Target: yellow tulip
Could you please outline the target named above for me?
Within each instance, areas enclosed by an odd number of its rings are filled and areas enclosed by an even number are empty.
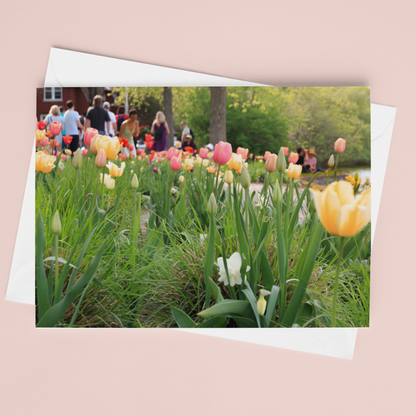
[[[45,134],[45,130],[37,130],[35,135],[38,141],[42,141],[45,137],[46,133]]]
[[[326,230],[331,234],[343,237],[350,237],[355,235],[365,227],[370,222],[371,216],[371,188],[364,191],[358,198],[354,198],[354,190],[352,185],[345,181],[331,183],[323,192],[313,189],[311,191],[318,216]]]
[[[54,168],[55,167],[54,163],[56,159],[55,156],[45,154],[43,151],[37,151],[35,155],[35,170],[39,172],[46,173],[47,173],[51,172]]]
[[[233,174],[231,170],[227,170],[225,174],[225,181],[228,185],[229,184],[233,183]]]
[[[214,165],[212,165],[208,167],[207,172],[210,173],[215,173],[217,169]]]
[[[297,179],[299,178],[302,171],[302,165],[298,165],[291,163],[289,164],[289,168],[285,170],[289,178],[293,179]]]
[[[204,167],[208,167],[209,163],[209,160],[208,159],[204,159],[202,163],[203,168]]]
[[[235,153],[233,153],[228,163],[228,168],[235,171],[239,174],[241,174],[242,170],[242,165],[243,163],[242,156]]]
[[[124,171],[124,169],[126,165],[125,161],[121,163],[121,167],[119,167],[115,164],[111,162],[108,162],[106,166],[109,170],[109,174],[114,177],[121,177]]]
[[[104,186],[105,185],[107,189],[111,190],[114,189],[115,185],[115,179],[112,179],[111,175],[104,174]],[[101,172],[100,174],[100,180],[101,184],[103,180],[103,175]]]
[[[257,306],[257,310],[259,315],[264,316],[265,310],[266,312],[267,301],[266,301],[262,292],[260,292],[259,301],[258,299]]]
[[[107,136],[99,136],[98,134],[98,136],[95,143],[97,151],[98,151],[102,149],[106,152],[106,156],[108,160],[112,160],[116,159],[118,154],[121,150],[122,149],[122,145],[118,139],[118,137],[113,137],[111,138]]]

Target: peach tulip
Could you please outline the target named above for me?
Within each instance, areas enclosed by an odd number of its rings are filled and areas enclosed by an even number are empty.
[[[221,165],[225,165],[231,159],[232,155],[232,149],[231,144],[226,142],[221,141],[215,145],[213,160],[214,162]]]
[[[299,154],[295,152],[291,152],[289,156],[288,161],[290,163],[296,164],[299,159]]]
[[[172,170],[176,171],[180,170],[182,163],[182,161],[180,157],[178,157],[172,156],[170,160],[170,166]]]
[[[94,137],[95,136],[99,134],[98,130],[93,128],[87,128],[85,132],[83,140],[85,145],[89,147],[91,146],[92,140]]]
[[[39,145],[43,147],[47,146],[48,142],[48,137],[45,137],[43,140],[39,141]]]
[[[203,159],[206,159],[208,155],[209,151],[209,149],[207,148],[200,148],[199,152],[199,156]]]
[[[44,152],[40,151],[35,153],[35,168],[37,172],[46,173],[47,173],[51,172],[54,168],[55,167],[54,163],[56,159],[55,157],[44,153]]]
[[[272,154],[270,153],[272,152],[266,151],[264,155],[264,160],[266,160],[267,162],[268,157]]]
[[[177,149],[173,147],[171,147],[167,153],[166,158],[169,160],[173,159],[171,158],[174,157],[178,157],[179,155],[179,149]]]
[[[245,149],[245,148],[238,147],[236,151],[236,154],[242,155],[241,156],[244,161],[247,160],[249,149]]]
[[[125,161],[126,157],[123,153],[119,153],[121,154],[119,156],[122,161]]]
[[[105,151],[102,149],[100,149],[97,154],[96,158],[95,159],[95,165],[99,168],[104,168],[106,165],[107,160]],[[85,150],[87,150],[86,148]]]
[[[284,152],[284,156],[287,157],[289,153],[289,147],[283,147],[282,145],[282,148]]]
[[[271,172],[272,172],[276,171],[277,167],[277,158],[278,158],[276,154],[270,154],[267,159],[266,162],[265,167],[266,171]]]
[[[334,149],[336,153],[343,153],[345,150],[346,144],[346,140],[342,138],[337,139],[334,144]]]
[[[59,135],[62,129],[62,124],[58,122],[55,121],[50,124],[50,132],[51,132],[53,136],[55,136]]]

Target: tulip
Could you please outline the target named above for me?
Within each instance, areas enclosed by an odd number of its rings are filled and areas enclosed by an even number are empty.
[[[207,158],[211,159],[212,157],[213,159],[213,153],[211,152],[209,152],[207,156]]]
[[[162,162],[162,158],[160,156],[158,159],[158,162]]]
[[[119,156],[122,161],[125,161],[126,159],[126,155],[122,153],[121,152]]]
[[[214,162],[221,165],[225,165],[231,159],[232,155],[232,149],[231,144],[226,142],[221,141],[215,145],[214,153],[213,158]]]
[[[209,166],[207,170],[208,173],[215,173],[217,170],[216,166],[212,165],[213,166]]]
[[[268,157],[272,154],[270,153],[272,152],[266,151],[264,155],[264,160],[266,160],[267,162]]]
[[[289,148],[287,147],[283,147],[282,145],[282,148],[284,152],[284,154],[285,158],[287,156],[289,152]]]
[[[175,171],[179,171],[181,167],[181,158],[179,157],[172,156],[170,160],[170,165],[171,169]]]
[[[82,165],[82,153],[80,148],[79,148],[74,152],[73,156],[72,163],[75,169],[77,169],[81,167]]]
[[[85,132],[83,140],[85,145],[89,147],[91,146],[92,140],[95,137],[93,136],[99,135],[99,133],[97,129],[91,128],[87,128]]]
[[[64,161],[66,160],[66,155],[64,154],[61,155],[61,160],[65,160]]]
[[[49,142],[50,146],[54,148],[55,147],[57,146],[57,140],[55,139],[56,140],[51,139]]]
[[[111,175],[105,174],[104,175],[104,185],[105,185],[107,189],[114,189],[115,183],[115,179],[112,179]],[[103,175],[104,174],[100,173],[100,182],[103,183]]]
[[[96,144],[97,150],[102,149],[104,149],[108,160],[115,160],[122,147],[122,145],[119,141],[117,137],[113,137],[111,138],[107,136],[102,136],[98,135],[98,137],[96,141]]]
[[[211,215],[212,212],[215,215],[217,211],[217,206],[214,194],[212,192],[211,194],[207,204],[207,208],[206,209],[208,214]]]
[[[259,315],[263,316],[266,310],[267,301],[266,301],[262,292],[260,292],[260,296],[258,301],[257,304],[257,310]]]
[[[55,166],[54,164],[55,160],[56,160],[54,156],[48,155],[48,154],[41,151],[37,151],[35,155],[35,169],[37,172],[48,173],[52,171]]]
[[[105,167],[107,162],[106,155],[105,151],[102,149],[100,149],[95,159],[95,163],[96,167],[100,168],[104,168]]]
[[[286,167],[287,166],[283,147],[281,147],[278,155],[277,162],[277,170],[281,173],[283,173],[285,171]]]
[[[237,153],[232,153],[232,155],[228,163],[228,168],[235,171],[239,174],[241,174],[243,162],[241,155],[235,154]]]
[[[246,167],[244,166],[242,167],[241,180],[241,184],[243,188],[247,190],[249,187],[251,183],[250,175]]]
[[[72,154],[71,150],[69,149],[65,149],[65,154],[69,156],[73,155]]]
[[[69,135],[64,135],[66,136],[63,136],[64,143],[67,145],[69,145],[72,141],[73,137]]]
[[[229,184],[233,183],[233,174],[231,170],[227,170],[225,174],[225,178],[224,178],[226,183]]]
[[[343,153],[345,150],[346,144],[346,140],[342,138],[337,139],[334,144],[334,149],[336,153]]]
[[[333,167],[335,163],[334,156],[335,155],[331,155],[328,161],[328,167],[331,168]]]
[[[132,145],[131,143],[128,147],[130,151],[133,151],[134,147],[133,143]]]
[[[124,169],[126,165],[125,161],[121,163],[121,167],[119,167],[115,164],[111,162],[108,162],[107,165],[106,165],[109,170],[109,174],[113,177],[121,177],[124,171]]]
[[[194,164],[199,165],[201,165],[203,160],[200,156],[196,156],[198,157],[196,158]]]
[[[242,155],[241,156],[244,161],[247,159],[248,155],[249,149],[245,149],[245,148],[238,147],[236,151],[236,154]]]
[[[270,154],[267,159],[265,166],[266,171],[271,172],[272,172],[276,171],[277,167],[277,163],[278,157],[276,154]]]
[[[277,206],[282,200],[282,195],[279,182],[277,179],[274,187],[272,197],[274,205]]]
[[[154,167],[153,170],[154,172],[158,172],[158,168],[156,167]]]
[[[206,159],[208,155],[209,151],[209,149],[207,148],[200,148],[199,152],[199,156],[203,159]]]
[[[249,158],[252,159],[253,159],[253,153],[250,153]]]
[[[39,121],[38,120],[37,125],[38,130],[44,130],[47,124],[47,123],[43,121]]]
[[[184,182],[184,176],[182,175],[180,176],[179,177],[179,182],[182,183]]]
[[[50,132],[51,132],[53,136],[55,136],[59,135],[62,129],[62,124],[58,122],[55,121],[50,124]]]
[[[184,170],[188,170],[190,171],[193,167],[193,162],[195,162],[191,159],[185,159],[184,164],[183,162],[182,167]]]
[[[288,161],[290,163],[296,164],[299,159],[299,154],[295,152],[291,152],[289,156]]]
[[[82,155],[85,156],[89,155],[88,154],[88,149],[84,148],[82,151]]]
[[[45,139],[46,133],[44,130],[37,130],[35,134],[36,139],[40,142]]]
[[[220,278],[218,280],[219,282],[223,282],[226,287],[229,283],[231,287],[237,285],[242,284],[241,272],[240,271],[242,265],[242,261],[240,253],[236,252],[231,255],[227,262],[228,277],[225,269],[224,260],[221,256],[218,258],[216,263],[214,263],[219,269]],[[246,271],[247,273],[250,269],[250,266],[247,266]]]
[[[39,145],[43,147],[47,146],[48,142],[48,137],[45,137],[43,140],[39,141]]]
[[[55,234],[60,234],[61,232],[61,223],[59,213],[57,209],[52,219],[52,232]]]
[[[48,138],[52,138],[53,136],[53,135],[50,131],[49,129],[46,133],[46,135]]]
[[[302,171],[302,166],[291,163],[289,164],[289,168],[285,170],[285,171],[290,179],[297,179],[299,178]]]
[[[90,145],[90,152],[93,154],[97,154],[98,152],[97,145],[96,147],[97,141],[100,136],[97,133],[92,139]]]
[[[178,157],[179,153],[179,150],[174,148],[175,147],[171,147],[168,152],[166,156],[167,159],[170,160],[173,158],[171,157]]]
[[[204,159],[202,163],[203,168],[204,167],[207,167],[209,164],[209,160],[205,159]]]
[[[134,174],[132,180],[131,184],[133,189],[137,189],[139,186],[139,182],[136,174]]]

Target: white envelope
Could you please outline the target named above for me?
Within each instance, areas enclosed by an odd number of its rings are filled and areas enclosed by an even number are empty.
[[[53,87],[100,87],[109,85],[126,86],[261,86],[263,85],[254,83],[170,68],[59,49],[51,48],[44,86]],[[352,359],[357,332],[356,328],[273,329],[272,329],[178,329],[194,333],[271,346],[347,359]],[[6,296],[6,300],[35,305],[35,184],[34,154],[32,154],[27,181]],[[381,195],[394,123],[396,108],[382,105],[371,104],[372,176],[372,244],[374,238]]]

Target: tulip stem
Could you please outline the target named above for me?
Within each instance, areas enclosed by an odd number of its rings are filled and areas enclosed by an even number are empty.
[[[336,273],[334,288],[333,296],[332,317],[332,322],[331,326],[334,327],[336,326],[336,318],[337,300],[337,296],[339,281],[340,265],[341,267],[345,238],[341,236],[340,241],[340,246],[338,254]]]
[[[58,292],[57,294],[59,280],[58,267],[58,235],[59,234],[55,233],[54,238],[54,258],[55,274],[55,291],[54,302],[55,304],[61,300],[59,299],[57,299]]]
[[[220,165],[218,165],[216,178],[214,186],[214,195],[216,195],[216,193],[218,186],[218,181],[219,173]]]
[[[339,155],[337,152],[336,161],[334,172],[334,175],[333,182],[337,181],[336,180],[338,165]]]
[[[102,200],[103,198],[102,202],[103,210],[105,210],[104,201],[104,181],[105,173],[104,175],[105,168],[103,168],[102,171]]]
[[[88,184],[87,185],[88,169],[88,163],[89,155],[87,152],[86,160],[85,177],[85,190],[87,190]]]

